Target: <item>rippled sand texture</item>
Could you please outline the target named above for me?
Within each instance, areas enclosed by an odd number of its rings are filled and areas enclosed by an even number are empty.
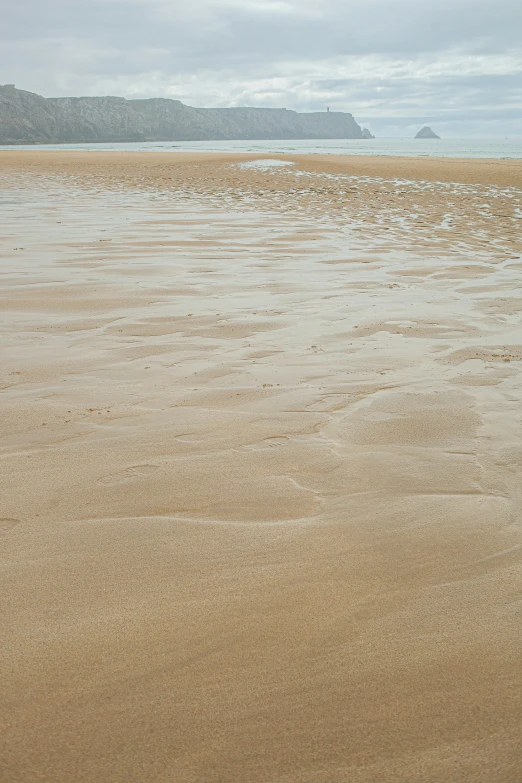
[[[0,192],[2,216],[1,322],[3,331],[0,517],[3,682],[0,709],[3,783],[490,783],[520,782],[522,397],[521,182],[515,163],[512,185],[504,162],[441,163],[439,182],[421,160],[406,178],[389,176],[390,159],[356,175],[347,163],[295,158],[288,166],[245,166],[251,157],[39,153],[3,153]]]

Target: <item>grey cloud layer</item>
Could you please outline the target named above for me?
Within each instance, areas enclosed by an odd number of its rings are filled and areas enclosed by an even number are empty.
[[[449,134],[456,134],[465,120],[467,132],[495,132],[493,114],[508,121],[511,133],[522,133],[522,46],[519,41],[522,28],[522,4],[517,0],[441,0],[437,3],[425,3],[420,0],[368,0],[361,2],[334,0],[194,0],[190,3],[167,0],[87,0],[80,4],[69,0],[4,0],[3,21],[0,30],[0,65],[4,80],[46,95],[109,93],[140,97],[177,97],[194,105],[281,105],[302,110],[321,109],[326,105],[352,111],[359,120],[394,133],[424,120],[440,123]]]

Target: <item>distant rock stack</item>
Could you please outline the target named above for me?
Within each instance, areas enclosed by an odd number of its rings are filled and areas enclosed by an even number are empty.
[[[373,139],[375,138],[371,132],[368,128],[363,128],[362,131],[362,138],[365,139]]]
[[[416,139],[441,139],[429,126],[424,126],[415,136]]]

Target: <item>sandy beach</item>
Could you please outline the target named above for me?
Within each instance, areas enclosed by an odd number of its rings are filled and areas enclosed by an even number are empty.
[[[0,567],[1,589],[0,780],[4,783],[519,783],[521,778],[522,520],[522,161],[188,153],[51,152],[0,151],[1,271]]]

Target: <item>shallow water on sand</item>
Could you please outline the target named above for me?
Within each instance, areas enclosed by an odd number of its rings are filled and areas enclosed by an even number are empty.
[[[159,193],[46,178],[13,177],[1,192],[3,221],[0,313],[3,333],[1,462],[2,540],[4,671],[10,671],[1,704],[9,746],[6,780],[117,781],[369,783],[376,781],[515,781],[518,767],[521,525],[520,507],[522,359],[520,274],[522,262],[512,223],[521,193],[503,189],[433,186],[424,197],[417,183],[394,183],[411,208],[385,204],[384,182],[367,178],[332,179],[260,170],[250,186],[227,167],[218,193],[199,193],[197,182]],[[357,187],[368,196],[337,210],[334,188]],[[485,203],[472,231],[465,231],[465,213]]]

